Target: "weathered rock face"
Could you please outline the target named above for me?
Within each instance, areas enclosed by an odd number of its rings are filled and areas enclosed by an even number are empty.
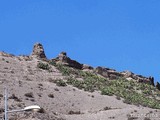
[[[12,54],[10,54],[3,52],[0,51],[0,55],[2,56],[9,57],[14,57],[14,55]]]
[[[151,77],[150,75],[149,80],[151,83],[151,85],[155,86],[154,81],[154,77]]]
[[[119,77],[123,77],[127,79],[133,79],[137,81],[137,82],[141,82],[150,84],[154,86],[154,78],[153,77],[149,77],[149,78],[139,75],[137,75],[129,71],[119,72],[115,71],[117,70],[102,67],[98,67],[95,69],[96,73],[97,73],[111,80],[121,78]]]
[[[85,70],[92,70],[95,69],[91,66],[84,64],[83,65],[82,69]]]
[[[149,79],[149,78],[141,76],[142,75],[134,75],[133,78],[134,79],[138,82],[142,83],[146,83],[151,84],[150,80]]]
[[[43,44],[37,43],[36,43],[33,48],[33,52],[32,52],[31,56],[33,56],[37,58],[44,59],[46,59],[46,57],[43,46],[41,45]]]
[[[156,84],[156,87],[159,91],[160,89],[160,83],[158,81]]]
[[[131,77],[132,78],[134,74],[132,72],[128,71],[124,71],[120,73],[124,76],[123,77],[127,78]]]
[[[54,59],[52,59],[50,60],[56,63],[59,63],[64,65],[78,69],[85,70],[91,70],[92,72],[93,68],[96,72],[97,73],[111,80],[121,78],[119,77],[123,77],[127,79],[133,79],[137,81],[138,82],[148,83],[154,86],[154,78],[152,77],[146,77],[139,75],[137,75],[129,71],[117,72],[116,70],[108,68],[102,67],[98,67],[94,69],[94,68],[88,65],[84,64],[82,64],[76,61],[71,59],[68,57],[66,52],[62,52]],[[40,59],[47,60],[42,44],[38,43],[37,42],[34,46],[33,51],[31,55],[31,57],[35,57]],[[160,85],[158,82],[156,86],[159,90],[160,89]]]
[[[98,67],[95,69],[96,73],[97,73],[107,78],[109,77],[109,75],[107,71],[109,69],[102,67],[98,66],[100,67]]]
[[[65,52],[61,52],[58,56],[57,58],[50,60],[55,62],[58,63],[71,67],[78,69],[82,69],[83,68],[83,64],[81,64],[78,62],[69,58],[68,56],[67,58],[67,53]]]
[[[117,78],[124,76],[122,74],[113,69],[101,67],[97,67],[95,70],[97,73],[103,76],[112,80],[113,79],[119,79]]]

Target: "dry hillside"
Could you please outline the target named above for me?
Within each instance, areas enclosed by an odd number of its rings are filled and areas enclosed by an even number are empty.
[[[69,58],[65,52],[60,53],[57,58],[52,59],[48,60],[46,56],[42,45],[38,43],[34,45],[33,52],[28,56],[15,56],[4,52],[0,52],[0,118],[4,119],[3,118],[4,112],[4,88],[7,87],[8,89],[8,110],[18,110],[30,105],[39,105],[42,109],[38,112],[29,112],[9,113],[9,120],[159,120],[160,112],[160,92],[158,89],[158,85],[154,86],[154,78],[141,76],[128,71],[118,72],[112,69],[101,67],[94,68],[88,65],[80,63],[76,61]]]

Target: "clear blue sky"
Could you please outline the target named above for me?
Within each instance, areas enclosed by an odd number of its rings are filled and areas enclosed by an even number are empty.
[[[62,51],[66,51],[69,57],[78,61],[84,63],[94,66],[103,66],[115,69],[119,71],[129,70],[137,74],[140,74],[146,76],[155,76],[156,81],[160,81],[160,0],[0,0],[0,50],[17,55],[23,54],[27,55],[31,53],[34,42],[39,42],[43,44],[48,58],[54,58]]]

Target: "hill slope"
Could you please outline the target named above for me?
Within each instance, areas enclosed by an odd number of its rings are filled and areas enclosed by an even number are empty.
[[[118,72],[112,69],[103,68],[103,67],[94,68],[90,66],[79,63],[67,57],[66,53],[62,52],[58,57],[50,60],[47,59],[45,53],[41,44],[37,44],[34,46],[33,53],[29,56],[16,56],[1,52],[0,55],[0,111],[1,118],[3,116],[4,104],[4,88],[7,87],[9,92],[8,95],[9,97],[8,102],[9,110],[20,109],[30,105],[36,104],[43,108],[40,112],[29,112],[15,113],[9,114],[10,120],[21,120],[19,119],[28,120],[88,120],[107,120],[111,119],[118,120],[131,120],[135,119],[140,120],[144,119],[145,120],[158,120],[160,110],[159,99],[160,94],[159,90],[154,87],[154,82],[152,77],[147,78],[139,75],[136,75],[130,72]]]

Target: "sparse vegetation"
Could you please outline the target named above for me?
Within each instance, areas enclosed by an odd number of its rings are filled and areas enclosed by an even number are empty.
[[[56,66],[56,63],[52,61],[49,61],[49,65],[50,64],[54,66]]]
[[[54,89],[55,91],[59,91],[59,89],[57,88]]]
[[[81,114],[81,112],[79,111],[70,111],[67,113],[71,115],[76,114]]]
[[[39,68],[45,70],[50,70],[51,66],[50,68],[49,64],[40,62],[37,64],[38,69]]]
[[[32,99],[29,100],[33,102],[36,100],[32,98]]]
[[[48,97],[53,98],[54,98],[54,95],[53,94],[49,94]]]
[[[116,117],[113,116],[109,117],[109,119],[116,119],[114,118]]]
[[[4,111],[4,108],[0,108],[0,113],[1,115]]]
[[[144,120],[152,120],[148,117],[145,117]]]
[[[118,96],[116,96],[117,101],[118,100],[120,100],[122,99]]]
[[[13,99],[18,102],[19,102],[23,101],[21,100],[14,94],[12,94],[9,98],[9,99]]]
[[[121,78],[110,81],[110,80],[100,77],[94,73],[88,72],[84,72],[84,71],[71,68],[61,65],[56,65],[56,66],[62,73],[64,75],[70,76],[67,80],[67,82],[62,81],[57,82],[57,85],[64,86],[62,85],[66,86],[66,83],[73,86],[83,90],[92,92],[96,90],[100,90],[102,95],[110,95],[108,96],[116,95],[118,99],[123,98],[125,103],[130,104],[141,105],[147,107],[158,109],[160,109],[159,99],[158,101],[158,99],[160,95],[160,91],[159,91],[153,86],[148,84],[142,83],[138,83],[132,80],[126,80],[125,78]],[[77,80],[77,78],[83,78],[83,80]]]
[[[62,73],[62,75],[69,75],[75,71],[71,69],[68,69],[68,67],[66,67],[60,64],[56,65],[56,66]]]
[[[111,110],[112,108],[106,106],[106,108],[105,106],[103,110]]]
[[[31,98],[33,98],[33,93],[31,92],[27,93],[25,93],[25,96]]]
[[[63,86],[61,87],[67,86],[66,82],[65,81],[60,79],[61,80],[57,80],[55,81],[57,86]]]
[[[42,108],[39,113],[35,112],[33,113],[30,111],[22,113],[17,113],[17,119],[12,112],[9,116],[9,119],[17,120],[20,119],[40,119],[47,120],[51,119],[62,120],[61,117],[74,119],[77,117],[76,119],[116,119],[125,119],[132,120],[141,119],[148,120],[156,118],[160,110],[160,91],[148,83],[147,84],[148,80],[153,81],[152,77],[147,78],[142,76],[136,75],[128,71],[124,72],[118,72],[109,68],[97,67],[96,69],[88,68],[91,66],[80,64],[81,67],[75,67],[71,60],[71,64],[66,60],[68,63],[63,65],[63,60],[61,60],[69,57],[60,55],[56,58],[51,60],[56,62],[47,62],[50,61],[42,57],[42,59],[32,53],[30,57],[34,61],[28,61],[29,58],[24,56],[17,57],[13,59],[5,57],[4,61],[1,61],[1,77],[0,82],[2,89],[1,88],[0,100],[1,104],[0,111],[1,116],[0,117],[4,117],[4,102],[5,102],[3,93],[4,93],[3,87],[8,87],[8,107],[7,105],[9,111],[22,109],[29,105],[38,105]],[[126,79],[121,76],[129,77],[130,76],[132,77]],[[144,108],[141,106],[149,107],[151,108]],[[64,65],[72,66],[73,67],[68,67]],[[124,105],[122,102],[128,103]],[[8,59],[9,63],[6,63]],[[55,63],[62,63],[62,64],[57,64]],[[141,82],[143,83],[138,83],[137,81]],[[134,105],[140,106],[138,107],[132,105]],[[17,60],[20,59],[21,61]],[[39,114],[44,113],[46,114]]]
[[[139,118],[134,116],[133,116],[129,114],[127,115],[128,119],[126,120],[135,120]]]

